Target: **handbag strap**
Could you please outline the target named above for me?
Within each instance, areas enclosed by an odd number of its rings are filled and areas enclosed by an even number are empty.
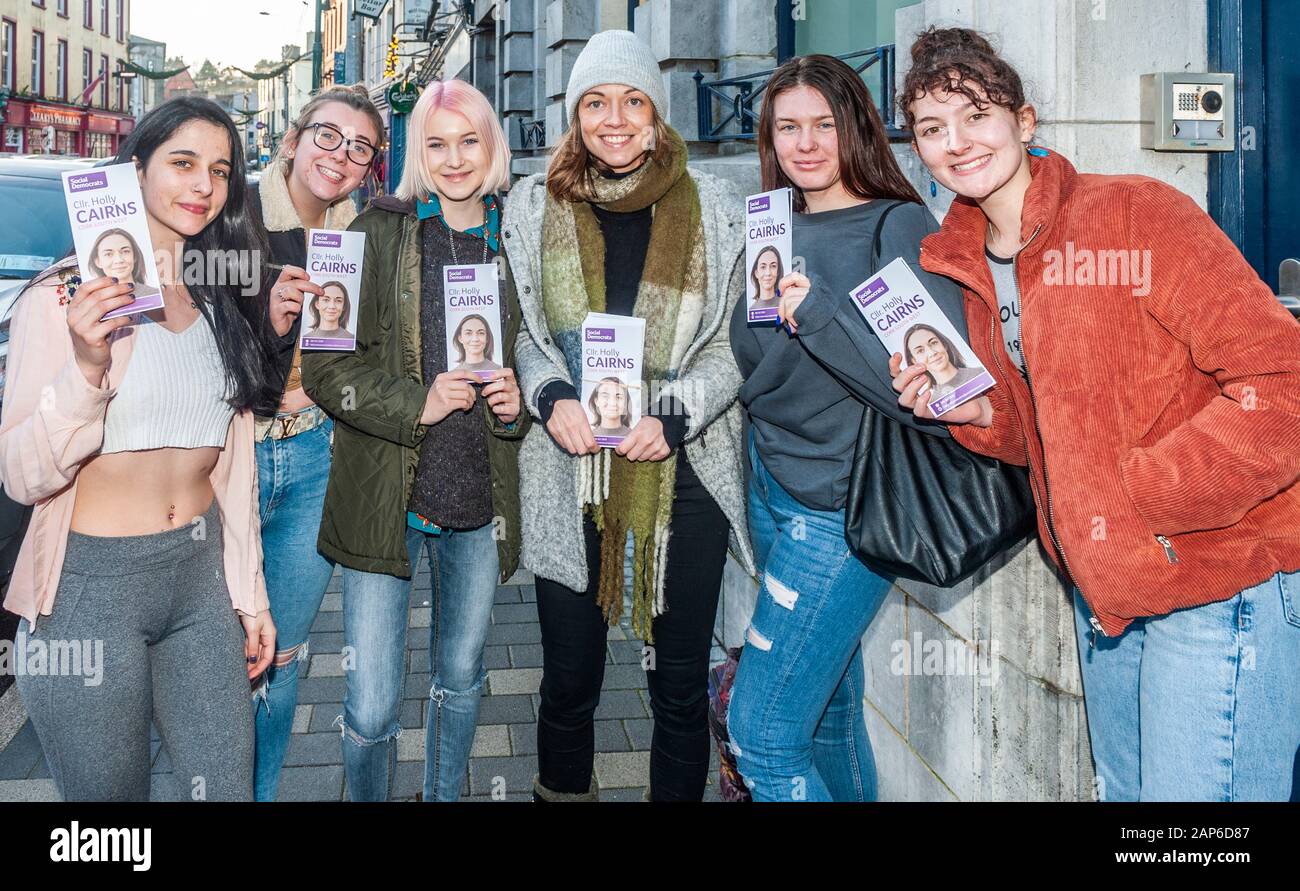
[[[909,202],[899,200],[889,204],[881,214],[876,224],[872,240],[871,260],[872,264],[872,274],[879,271],[881,250],[881,242],[884,225],[889,214],[898,207]]]

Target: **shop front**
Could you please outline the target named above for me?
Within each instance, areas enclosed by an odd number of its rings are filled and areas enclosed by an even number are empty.
[[[127,115],[99,110],[87,110],[67,104],[33,101],[10,97],[3,113],[3,139],[0,143],[0,152],[14,154],[50,154],[101,158],[114,155],[122,139],[133,130],[134,119]]]

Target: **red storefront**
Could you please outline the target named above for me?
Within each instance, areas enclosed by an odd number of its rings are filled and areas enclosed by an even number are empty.
[[[134,119],[127,114],[97,109],[86,109],[68,104],[20,98],[11,96],[3,113],[3,139],[0,143],[0,150],[5,153],[28,154],[48,153],[89,157],[108,157],[115,154],[123,138],[133,130]],[[46,139],[52,127],[53,146],[46,148]]]

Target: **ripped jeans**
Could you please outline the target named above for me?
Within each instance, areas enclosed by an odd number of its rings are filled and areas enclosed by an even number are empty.
[[[423,793],[424,801],[456,801],[465,778],[484,684],[483,657],[500,566],[492,522],[473,530],[446,530],[434,535],[407,528],[406,540],[413,575],[417,568],[422,547],[428,551],[432,586],[429,635],[431,673],[425,721],[425,763]],[[412,579],[343,568],[344,635],[346,692],[342,720],[342,751],[349,798],[353,801],[384,801],[389,797],[396,760],[396,738],[400,733],[399,715],[407,664],[407,624],[411,602]]]
[[[275,800],[297,705],[299,677],[308,654],[307,640],[334,570],[334,563],[317,551],[317,539],[330,469],[332,420],[327,419],[322,425],[281,440],[266,438],[256,444],[262,545],[268,597],[277,632],[276,657],[254,692],[253,704],[256,730],[255,765],[255,796],[258,801]]]
[[[860,641],[893,582],[875,574],[850,553],[844,538],[844,512],[810,509],[786,492],[765,468],[750,439],[752,473],[748,492],[749,525],[762,583],[735,681],[727,725],[739,769],[755,801],[871,801],[876,797],[876,768],[863,716],[864,670]]]

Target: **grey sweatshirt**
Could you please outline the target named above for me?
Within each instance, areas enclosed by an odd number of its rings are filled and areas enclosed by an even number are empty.
[[[853,454],[865,403],[892,418],[935,435],[948,435],[940,422],[918,420],[898,405],[889,370],[889,355],[850,300],[850,291],[872,274],[871,241],[879,215],[893,201],[883,199],[848,208],[812,214],[793,214],[793,255],[803,257],[811,288],[796,312],[797,337],[773,326],[748,326],[743,300],[733,314],[730,326],[731,345],[745,381],[740,392],[764,466],[788,493],[813,510],[840,510],[845,504]],[[920,241],[940,227],[925,206],[908,203],[891,210],[882,231],[880,266],[902,256],[963,337],[967,337],[961,290],[952,280],[923,271],[919,263]],[[822,363],[839,373],[833,376]]]

